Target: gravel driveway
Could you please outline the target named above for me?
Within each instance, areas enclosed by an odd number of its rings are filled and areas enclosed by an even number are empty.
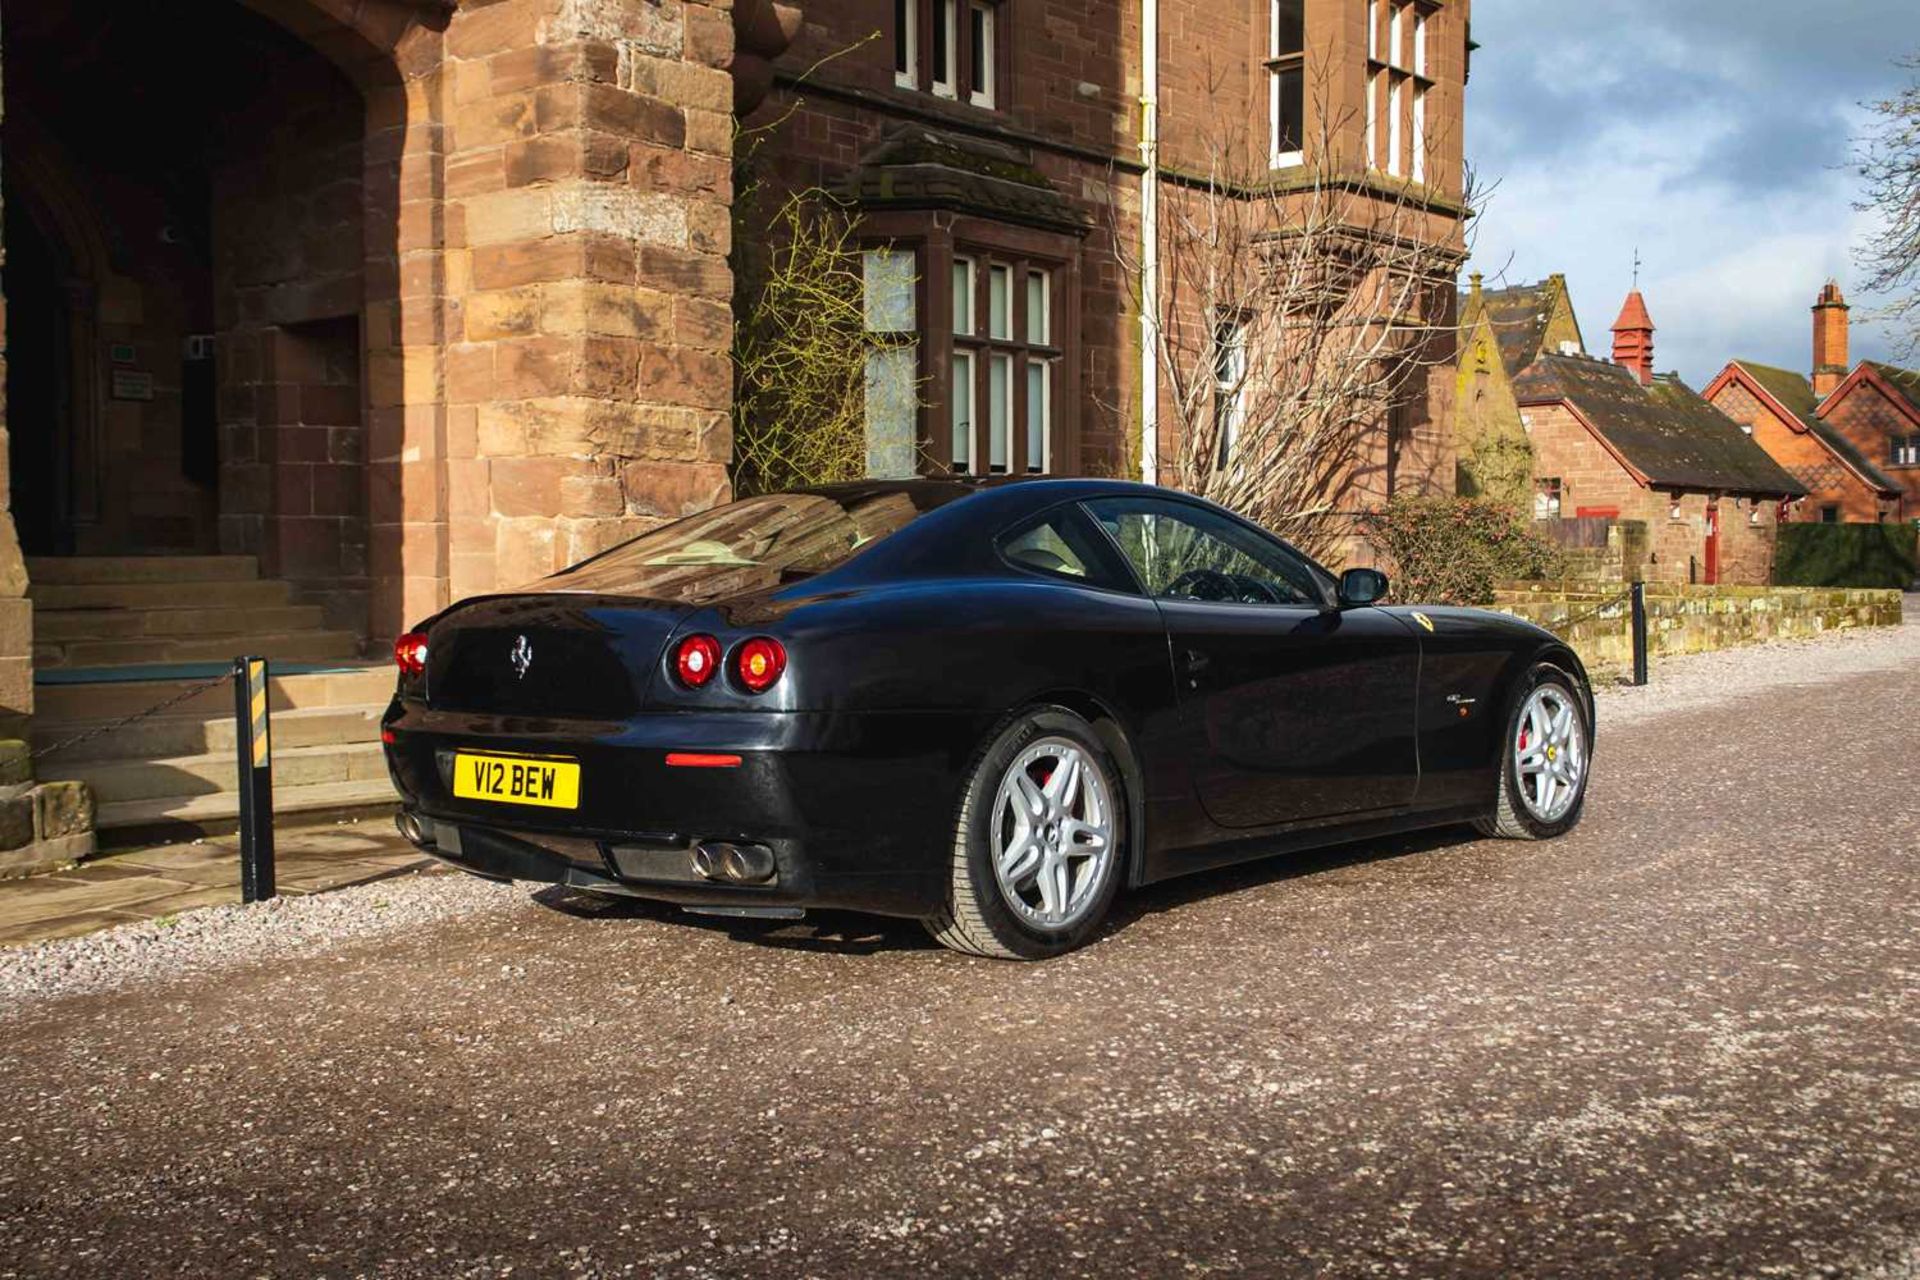
[[[730,932],[661,910],[599,907],[558,894],[431,876],[0,954],[0,1275],[850,1275],[1920,1275],[1920,806],[1916,806],[1920,626],[1659,665],[1652,689],[1605,693],[1594,791],[1584,825],[1550,845],[1485,842],[1459,831],[1268,862],[1133,894],[1098,946],[1040,967],[974,961],[935,949],[910,925],[836,917],[795,928]]]

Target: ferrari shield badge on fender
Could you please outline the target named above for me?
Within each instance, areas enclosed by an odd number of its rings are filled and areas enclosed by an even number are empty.
[[[1413,611],[1410,616],[1415,620],[1425,629],[1429,632],[1435,632],[1435,626],[1432,620],[1424,613],[1417,611]]]

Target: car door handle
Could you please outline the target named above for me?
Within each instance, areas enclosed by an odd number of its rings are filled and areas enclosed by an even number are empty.
[[[1196,673],[1204,670],[1210,663],[1210,658],[1206,654],[1196,650],[1189,649],[1184,652],[1183,659],[1185,669],[1191,673]]]

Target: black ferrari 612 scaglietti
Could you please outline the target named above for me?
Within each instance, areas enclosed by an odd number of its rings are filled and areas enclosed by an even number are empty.
[[[1504,615],[1455,607],[1382,607],[1386,578],[1361,568],[1336,578],[1271,534],[1212,504],[1158,487],[1090,480],[924,481],[860,483],[746,499],[659,528],[518,592],[459,602],[398,641],[399,684],[382,731],[407,837],[473,874],[655,899],[710,913],[781,918],[831,906],[920,919],[946,945],[993,957],[1045,958],[1086,942],[1121,889],[1275,852],[1458,822],[1517,839],[1557,836],[1580,818],[1593,741],[1594,705],[1580,660],[1551,633]]]

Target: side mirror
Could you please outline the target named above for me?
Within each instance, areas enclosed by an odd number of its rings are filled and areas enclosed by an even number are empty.
[[[1359,607],[1373,604],[1384,598],[1388,591],[1389,581],[1386,575],[1377,570],[1368,568],[1349,568],[1341,574],[1338,587],[1338,601],[1341,607]]]

